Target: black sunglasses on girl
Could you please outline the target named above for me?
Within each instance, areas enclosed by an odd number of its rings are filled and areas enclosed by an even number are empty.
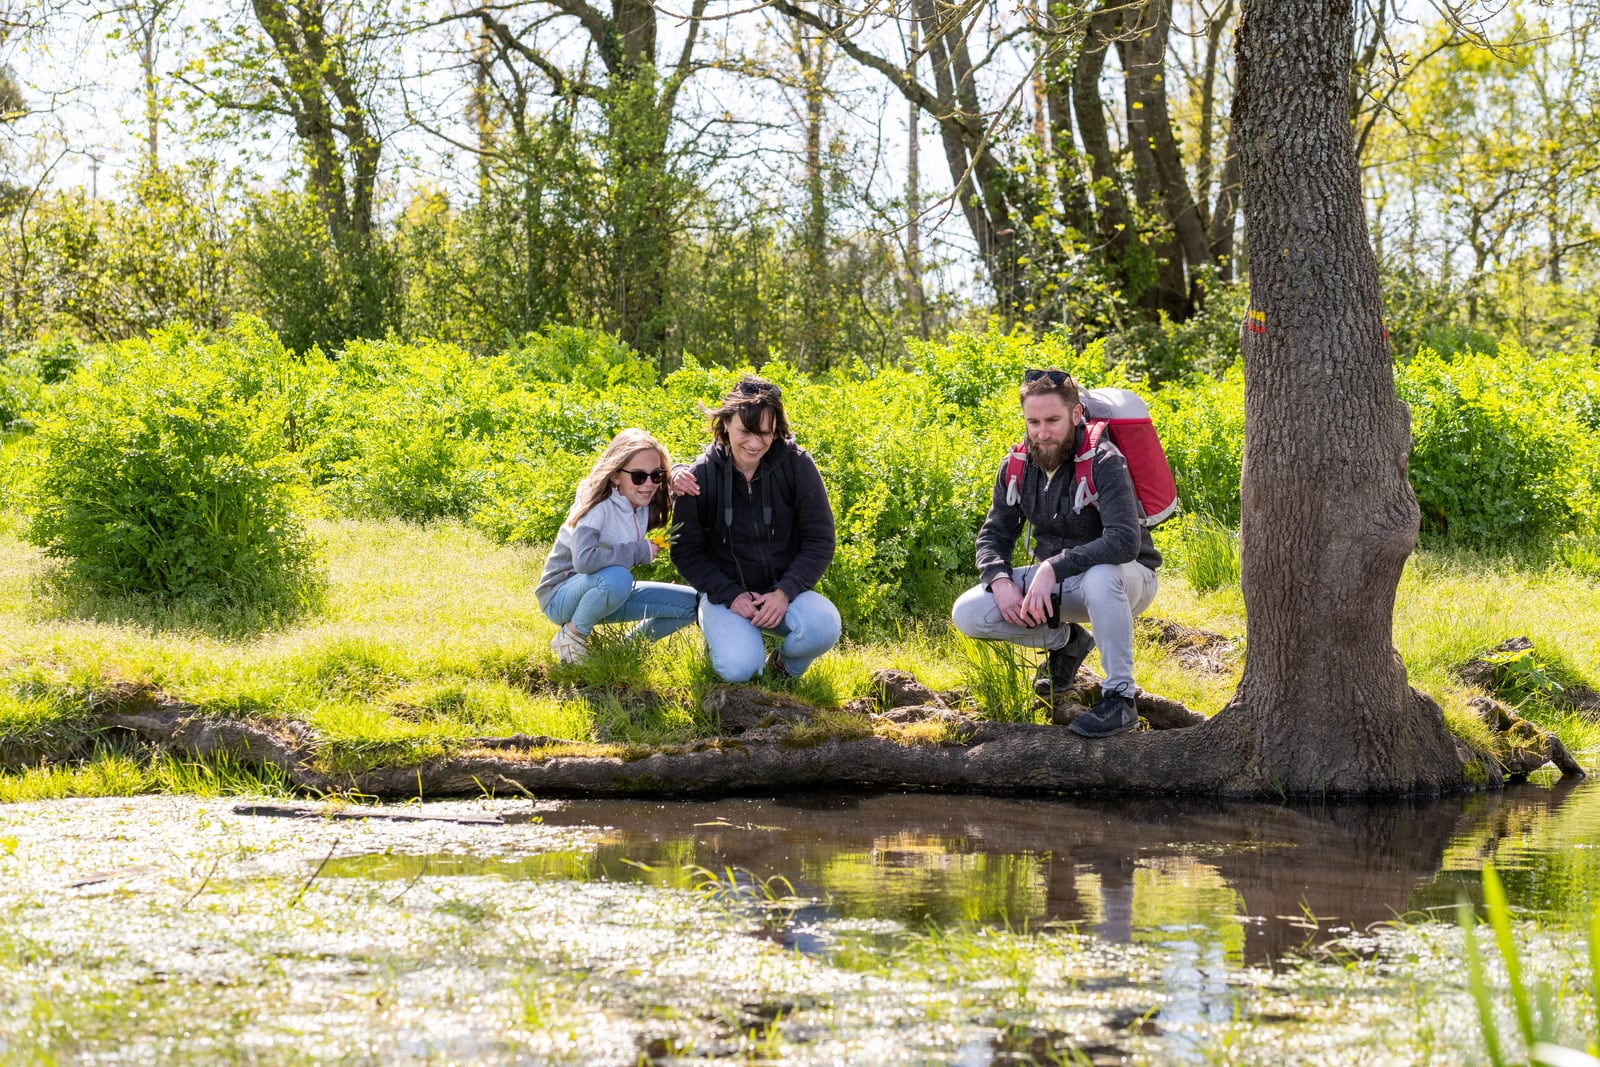
[[[628,474],[635,486],[641,485],[648,479],[652,484],[661,484],[666,476],[666,471],[662,469],[650,470],[639,470],[623,468],[620,473]]]

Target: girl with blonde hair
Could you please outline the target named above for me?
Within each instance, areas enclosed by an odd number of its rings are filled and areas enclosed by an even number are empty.
[[[694,590],[676,584],[634,581],[630,568],[651,562],[662,549],[648,535],[651,528],[664,525],[672,510],[667,475],[671,465],[669,454],[651,434],[632,428],[618,432],[577,488],[573,505],[548,555],[536,597],[543,613],[560,627],[550,646],[562,663],[574,663],[586,658],[588,638],[596,624],[638,622],[628,635],[657,641],[695,620],[697,600]]]

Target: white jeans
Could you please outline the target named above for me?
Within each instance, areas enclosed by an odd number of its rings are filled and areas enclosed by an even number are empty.
[[[1119,565],[1101,564],[1059,582],[1061,621],[1090,623],[1105,675],[1102,691],[1134,695],[1137,691],[1133,676],[1133,619],[1147,609],[1157,592],[1156,572],[1135,561]],[[1057,649],[1065,644],[1069,636],[1066,626],[1019,626],[1003,619],[992,594],[980,584],[965,591],[952,606],[952,620],[957,629],[968,637],[1004,641],[1036,648]],[[1036,566],[1013,568],[1012,576],[1019,590],[1026,590]]]

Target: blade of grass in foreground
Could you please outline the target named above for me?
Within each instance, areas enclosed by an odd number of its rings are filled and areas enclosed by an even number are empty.
[[[1464,898],[1457,901],[1457,921],[1464,934],[1463,946],[1467,964],[1469,985],[1477,1010],[1481,1034],[1489,1061],[1495,1067],[1504,1067],[1505,1062],[1501,1054],[1492,1002],[1476,937],[1476,917],[1470,904]]]
[[[1506,971],[1514,1009],[1520,1031],[1526,1046],[1530,1048],[1537,1042],[1532,1012],[1510,923],[1510,910],[1503,886],[1493,865],[1486,862],[1482,872],[1485,906]]]

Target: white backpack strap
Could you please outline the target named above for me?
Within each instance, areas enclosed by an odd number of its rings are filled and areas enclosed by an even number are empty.
[[[1092,490],[1090,482],[1086,479],[1079,479],[1077,483],[1072,506],[1074,513],[1081,512],[1084,506],[1097,504],[1098,493]]]
[[[1073,495],[1072,510],[1077,514],[1086,506],[1097,506],[1098,491],[1093,482],[1091,468],[1094,456],[1101,447],[1108,447],[1115,450],[1115,446],[1105,434],[1106,424],[1104,420],[1092,419],[1087,425],[1084,441],[1086,450],[1074,457],[1075,489]]]
[[[1005,501],[1008,506],[1016,507],[1021,499],[1020,486],[1026,468],[1025,459],[1019,463],[1018,450],[1014,449],[1007,454],[1005,467],[1006,473],[1006,490]]]

